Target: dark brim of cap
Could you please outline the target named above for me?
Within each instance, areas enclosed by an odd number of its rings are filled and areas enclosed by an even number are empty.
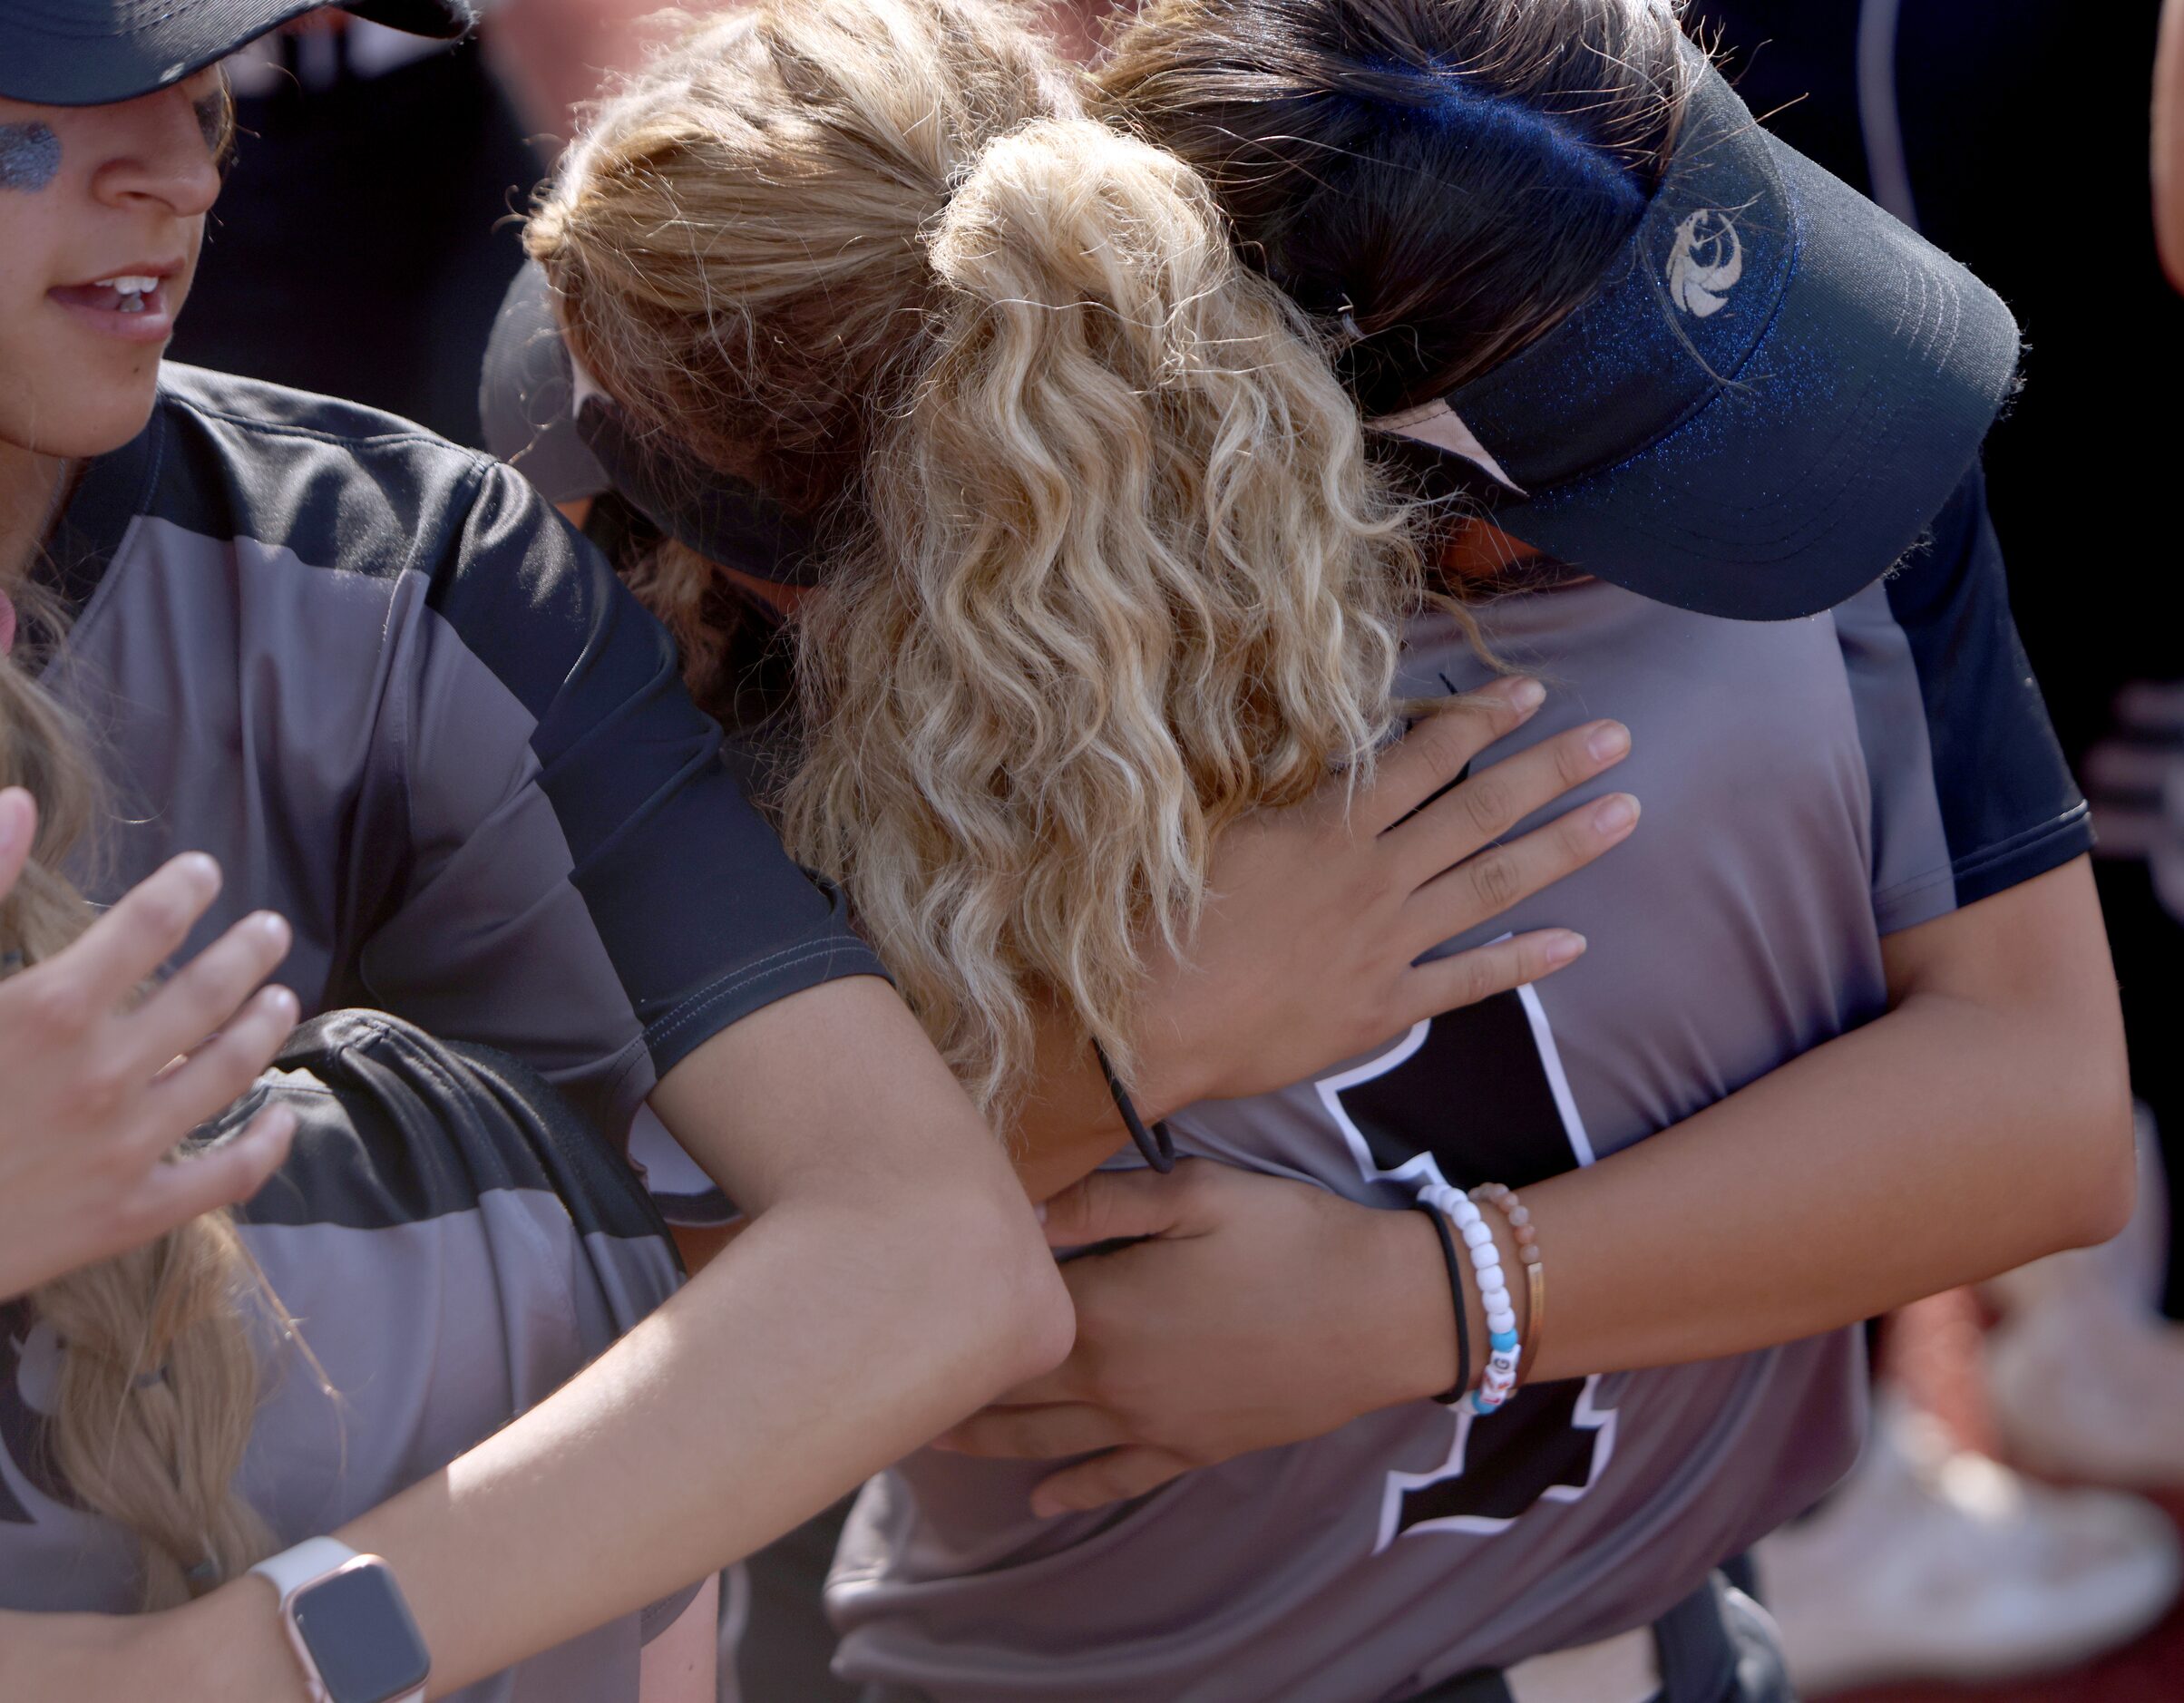
[[[1496,510],[1497,525],[1553,556],[1650,598],[1698,611],[1746,619],[1791,619],[1833,607],[1887,570],[1917,542],[1977,457],[1980,443],[2013,388],[2020,353],[2017,327],[2004,306],[1969,272],[1819,167],[1768,137],[1795,216],[1796,258],[1770,323],[1739,371],[1725,375],[1707,403],[1634,454]]]
[[[509,286],[490,337],[482,371],[479,400],[485,447],[518,469],[551,501],[560,504],[597,497],[610,488],[609,476],[579,432],[575,416],[573,368],[559,329],[550,283],[536,262],[527,261]]]
[[[549,500],[560,505],[616,491],[667,535],[714,562],[776,584],[810,585],[823,578],[826,556],[814,526],[753,484],[700,463],[661,433],[633,432],[619,408],[594,394],[577,405],[575,367],[561,332],[551,283],[535,262],[527,262],[510,286],[490,339],[481,380],[480,404],[487,448],[522,472]]]
[[[327,7],[327,0],[203,0],[176,5],[171,0],[31,0],[0,9],[0,96],[33,103],[65,106],[102,105],[133,99],[180,81],[298,16]],[[476,22],[469,0],[354,0],[339,8],[405,33],[449,40],[465,35]]]

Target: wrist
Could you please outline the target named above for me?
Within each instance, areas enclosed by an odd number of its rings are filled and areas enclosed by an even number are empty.
[[[1403,1210],[1370,1212],[1374,1236],[1373,1268],[1379,1275],[1374,1293],[1384,1299],[1375,1310],[1389,1326],[1379,1357],[1379,1369],[1387,1380],[1380,1406],[1444,1396],[1458,1377],[1458,1351],[1454,1297],[1437,1232],[1421,1212]],[[1471,1323],[1474,1342],[1484,1340],[1476,1317]]]
[[[1419,1336],[1420,1322],[1415,1319],[1409,1327],[1412,1348],[1406,1361],[1410,1377],[1401,1399],[1445,1398],[1454,1384],[1459,1355],[1455,1313],[1458,1305],[1464,1309],[1465,1326],[1462,1338],[1471,1348],[1466,1387],[1478,1387],[1490,1351],[1492,1328],[1476,1265],[1455,1223],[1448,1223],[1455,1241],[1456,1279],[1453,1283],[1435,1231],[1421,1212],[1392,1215],[1415,1220],[1431,1251],[1430,1281],[1438,1297],[1434,1313],[1447,1349],[1437,1362],[1426,1349],[1431,1338]],[[1529,1338],[1529,1300],[1515,1235],[1502,1212],[1489,1205],[1477,1214],[1497,1251],[1519,1340]],[[1419,1383],[1419,1377],[1437,1366],[1438,1382]],[[1423,1285],[1428,1279],[1416,1273],[1410,1280]]]
[[[168,1671],[190,1674],[206,1698],[247,1698],[257,1703],[307,1703],[309,1689],[283,1628],[278,1594],[268,1581],[248,1573],[187,1606],[144,1619],[165,1621],[162,1660],[173,1664]]]
[[[253,1703],[307,1703],[302,1675],[281,1634],[272,1592],[259,1581],[245,1579],[186,1607],[144,1614],[0,1614],[0,1698],[159,1698],[179,1703],[249,1698]]]
[[[1511,1228],[1502,1211],[1479,1202],[1480,1218],[1487,1229],[1499,1260],[1499,1267],[1520,1344],[1529,1340],[1529,1299],[1517,1245]],[[1470,1280],[1465,1284],[1465,1305],[1476,1348],[1472,1383],[1476,1387],[1484,1370],[1492,1333],[1482,1290],[1474,1272],[1466,1272]],[[1519,1367],[1520,1379],[1529,1381],[1533,1369],[1526,1364]]]
[[[0,1698],[107,1697],[133,1695],[155,1669],[143,1655],[160,1617],[72,1612],[0,1612]]]

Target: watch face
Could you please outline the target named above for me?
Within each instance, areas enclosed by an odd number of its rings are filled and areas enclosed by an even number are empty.
[[[294,1601],[295,1622],[313,1658],[332,1703],[386,1703],[422,1685],[429,1669],[429,1658],[420,1634],[385,1567],[372,1565],[349,1569],[304,1591]]]

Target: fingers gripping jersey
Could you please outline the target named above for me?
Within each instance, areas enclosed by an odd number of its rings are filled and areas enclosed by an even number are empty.
[[[1404,1207],[1427,1178],[1524,1184],[1648,1138],[1886,1007],[1882,939],[2068,861],[2088,848],[2086,816],[2021,659],[1976,476],[1937,521],[1932,549],[1829,615],[1768,626],[1721,621],[1665,608],[1596,581],[1502,598],[1481,610],[1495,651],[1554,687],[1536,720],[1482,763],[1603,715],[1627,721],[1635,741],[1627,763],[1550,809],[1627,789],[1645,801],[1645,824],[1613,855],[1443,949],[1550,925],[1586,935],[1586,957],[1539,986],[1437,1018],[1323,1076],[1261,1097],[1194,1106],[1170,1120],[1180,1150],[1322,1186],[1369,1206]],[[1815,1500],[1849,1463],[1861,1430],[1865,1382],[1853,1331],[1745,1356],[1531,1388],[1491,1419],[1424,1402],[1370,1414],[1319,1440],[1252,1454],[1183,1478],[1124,1510],[1034,1521],[1027,1495],[1045,1469],[925,1453],[867,1488],[829,1588],[846,1671],[941,1699],[1321,1699],[1347,1703],[1403,1698],[1448,1676],[1602,1638],[1659,1617],[1720,1562]],[[1410,634],[1407,686],[1422,694],[1474,688],[1490,676],[1451,626],[1433,620]]]
[[[392,418],[341,403],[169,365],[152,420],[135,443],[90,464],[56,538],[50,568],[74,618],[48,678],[101,740],[119,822],[83,878],[95,897],[112,898],[176,852],[203,850],[221,861],[225,887],[184,949],[193,951],[252,908],[278,909],[295,928],[295,948],[278,973],[311,1012],[338,1004],[387,1009],[439,1036],[497,1046],[538,1068],[619,1138],[658,1077],[713,1034],[762,1005],[835,976],[881,973],[834,899],[801,874],[719,764],[719,730],[682,693],[673,646],[600,560],[512,471]]]

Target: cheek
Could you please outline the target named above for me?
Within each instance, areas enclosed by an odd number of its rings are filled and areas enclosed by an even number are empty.
[[[41,121],[0,122],[0,336],[18,340],[24,334],[25,317],[37,309],[66,229],[63,203],[71,199],[72,188],[62,178],[65,145],[54,129]]]
[[[30,194],[0,190],[0,335],[12,331],[42,304],[43,294],[53,281],[65,232],[60,213],[58,190]]]
[[[80,263],[72,236],[80,242],[80,222],[67,218],[63,184],[37,196],[0,192],[0,442],[50,453],[78,457],[105,453],[133,437],[151,403],[159,363],[157,347],[131,347],[85,336],[46,298],[49,287]]]

